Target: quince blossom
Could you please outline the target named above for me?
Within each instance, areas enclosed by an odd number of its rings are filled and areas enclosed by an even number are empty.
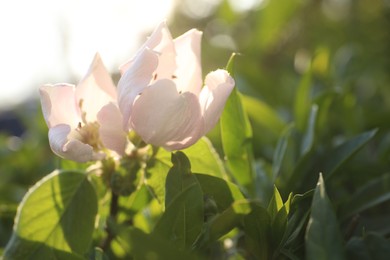
[[[117,95],[116,88],[99,55],[96,54],[88,72],[77,86],[69,84],[63,83],[52,85],[46,85],[40,88],[40,93],[42,109],[45,120],[49,128],[49,134],[48,132],[50,146],[54,153],[61,157],[79,162],[84,162],[103,159],[105,156],[104,150],[107,148],[112,150],[119,154],[123,154],[126,146],[126,134],[121,130],[123,118],[116,104]]]
[[[195,29],[190,30],[173,40],[165,22],[162,22],[132,59],[120,67],[122,76],[118,84],[118,104],[123,116],[123,122],[125,130],[133,130],[147,143],[163,147],[168,150],[180,150],[192,145],[215,126],[221,114],[226,101],[235,85],[234,80],[226,70],[219,69],[208,74],[205,79],[205,85],[202,89],[201,50],[201,42],[202,32]]]

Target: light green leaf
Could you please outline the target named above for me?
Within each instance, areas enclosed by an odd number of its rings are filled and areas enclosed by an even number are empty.
[[[274,187],[274,192],[272,197],[270,201],[267,209],[272,219],[274,219],[279,211],[283,206],[283,201],[279,192],[275,185]]]
[[[256,30],[256,43],[259,44],[261,49],[267,49],[279,39],[283,29],[294,13],[300,5],[302,1],[294,0],[285,1],[283,0],[274,0],[272,1],[268,1],[265,6],[261,11],[258,16],[259,19],[257,19],[259,23]]]
[[[262,127],[268,130],[277,136],[282,132],[286,125],[286,124],[274,109],[264,102],[260,100],[253,97],[241,94],[240,97],[245,110],[247,112],[250,119],[253,124],[258,127]]]
[[[365,185],[360,188],[353,196],[340,207],[342,217],[346,218],[350,217],[355,214],[374,206],[386,201],[390,199],[390,174],[385,174],[371,181]]]
[[[252,194],[254,189],[253,184],[254,175],[253,168],[253,152],[251,140],[252,138],[252,131],[247,114],[246,114],[242,105],[238,90],[236,85],[226,103],[225,108],[220,119],[220,124],[222,145],[226,161],[231,174],[238,183],[244,187]],[[229,61],[227,68],[231,75],[233,74],[234,53]]]
[[[314,194],[311,209],[311,214],[306,231],[305,241],[306,249],[306,255],[307,259],[324,260],[333,259],[331,260],[344,259],[344,254],[342,244],[342,238],[339,227],[339,224],[332,206],[327,196],[323,179],[321,174]]]
[[[4,259],[80,259],[89,249],[91,242],[97,208],[97,199],[96,192],[84,173],[71,171],[56,171],[39,181],[25,196],[19,207],[15,220],[14,232],[11,239],[8,244],[4,254]]]
[[[203,173],[222,178],[226,178],[226,172],[223,165],[222,161],[209,140],[205,137],[203,137],[195,144],[186,149],[182,150],[187,156],[190,160],[192,172]]]
[[[311,103],[311,97],[312,77],[312,73],[311,69],[309,69],[302,78],[297,90],[295,98],[294,107],[294,111],[295,123],[297,128],[300,132],[304,132],[305,128],[306,128],[306,124],[310,109]]]

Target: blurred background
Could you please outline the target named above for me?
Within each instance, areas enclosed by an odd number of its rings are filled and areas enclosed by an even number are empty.
[[[118,72],[117,67],[130,57],[160,21],[166,19],[174,38],[192,28],[203,30],[202,55],[203,73],[225,66],[232,52],[240,53],[235,65],[235,77],[238,89],[246,95],[244,100],[253,128],[255,157],[263,168],[269,167],[279,137],[289,123],[295,120],[299,131],[305,128],[305,124],[295,119],[301,84],[310,84],[309,100],[301,101],[318,103],[320,107],[316,129],[316,141],[321,149],[369,129],[378,128],[379,132],[373,144],[368,148],[360,152],[355,161],[343,169],[344,174],[338,180],[342,188],[334,196],[343,196],[370,179],[390,170],[390,0],[311,0],[155,0],[129,1],[121,0],[99,1],[86,0],[82,1],[17,0],[0,3],[0,183],[0,247],[4,246],[9,238],[17,206],[27,189],[38,180],[58,166],[59,161],[50,150],[47,139],[47,128],[42,117],[38,96],[38,88],[45,83],[67,82],[76,84],[86,71],[96,51],[100,53],[106,66],[114,76]],[[218,131],[214,130],[209,136],[219,150]],[[352,181],[345,181],[352,176],[357,177]]]

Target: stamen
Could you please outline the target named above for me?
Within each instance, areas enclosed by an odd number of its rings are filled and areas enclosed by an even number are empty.
[[[171,77],[172,79],[176,79],[178,77],[176,75],[172,75]]]
[[[158,75],[156,74],[158,73],[154,74],[153,80],[156,80]]]

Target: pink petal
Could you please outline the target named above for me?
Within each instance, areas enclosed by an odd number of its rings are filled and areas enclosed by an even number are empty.
[[[55,85],[45,85],[40,88],[40,96],[42,109],[45,120],[49,128],[53,127],[59,124],[66,124],[76,128],[81,119],[80,117],[80,113],[76,104],[75,91],[75,86],[68,84],[57,84]]]
[[[56,126],[49,129],[49,140],[50,146],[53,152],[59,156],[63,158],[79,162],[85,162],[93,160],[99,160],[104,158],[104,154],[94,152],[91,146],[83,143],[77,139],[68,139],[71,134],[71,129],[69,125],[61,124]]]
[[[118,101],[120,110],[123,116],[123,123],[126,129],[128,128],[128,124],[129,120],[132,110],[133,103],[136,96],[142,92],[149,84],[153,77],[153,73],[156,69],[158,65],[158,58],[157,54],[152,51],[148,49],[144,49],[136,58],[133,65],[123,74],[118,83]]]
[[[197,95],[198,95],[201,89],[202,85],[201,53],[201,44],[202,32],[195,29],[191,29],[193,30],[188,31],[174,40],[175,47],[177,54],[176,60],[177,64],[177,69],[175,73],[176,78],[176,82],[179,91],[189,91]]]
[[[179,94],[173,81],[164,79],[158,81],[145,90],[134,103],[133,112],[130,120],[132,127],[142,138],[145,142],[171,150],[183,149],[196,142],[200,137],[199,133],[203,131],[203,122],[201,116],[201,111],[197,97],[193,94],[189,92]]]
[[[125,64],[120,67],[121,74],[124,74],[127,70],[131,68],[135,62],[138,56],[146,49],[150,49],[159,54],[159,64],[155,74],[159,79],[164,78],[171,78],[176,68],[176,64],[175,57],[176,55],[172,37],[168,28],[164,20],[154,31],[148,39],[133,58]]]
[[[96,121],[96,116],[99,110],[105,105],[117,98],[116,88],[112,80],[110,75],[104,66],[99,54],[96,54],[87,74],[81,81],[76,88],[77,105],[81,106],[81,110],[85,113],[87,122],[92,122]]]
[[[116,152],[120,155],[124,155],[126,147],[127,141],[126,134],[123,129],[122,125],[123,119],[118,107],[114,103],[110,103],[102,108],[98,114],[97,117],[99,125],[100,125],[99,132],[100,139],[105,147]]]
[[[199,99],[205,124],[205,134],[213,128],[217,122],[223,110],[225,103],[234,87],[235,83],[234,79],[231,77],[227,71],[220,69],[209,73],[206,77],[205,81],[205,85],[200,94]]]

